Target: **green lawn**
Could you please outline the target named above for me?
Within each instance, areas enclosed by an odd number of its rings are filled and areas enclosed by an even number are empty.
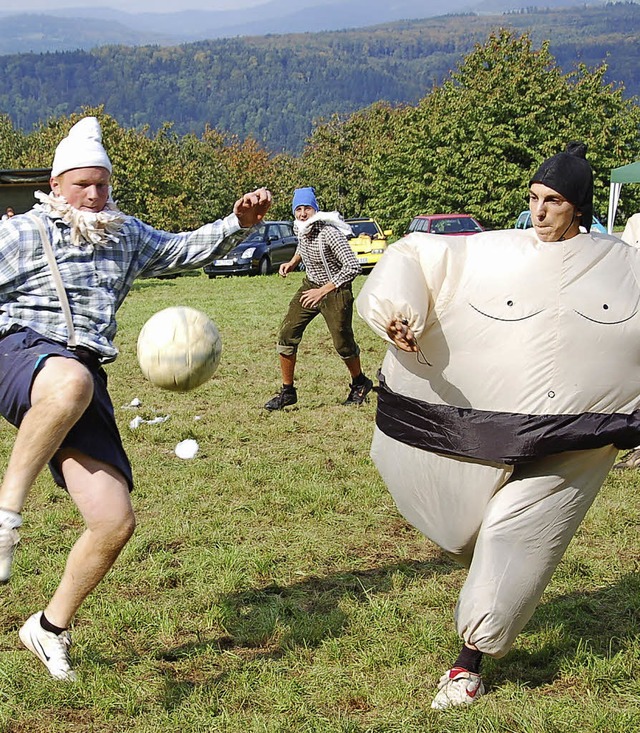
[[[81,609],[73,630],[73,657],[81,681],[74,686],[50,680],[41,664],[20,645],[16,631],[31,613],[45,606],[81,526],[72,504],[45,473],[39,479],[27,503],[12,581],[1,589],[0,731],[15,733],[189,732],[260,733],[522,732],[637,731],[640,726],[640,620],[639,473],[635,470],[612,473],[551,583],[536,614],[506,659],[484,663],[489,694],[471,708],[440,713],[429,710],[436,682],[459,651],[451,614],[465,574],[401,519],[367,454],[374,423],[375,398],[361,408],[343,407],[349,380],[320,318],[311,325],[299,353],[298,404],[283,413],[268,414],[261,407],[280,385],[274,342],[281,316],[302,275],[297,273],[284,280],[276,276],[209,280],[204,275],[138,282],[120,313],[119,358],[108,370],[117,418],[135,470],[138,529],[110,574]],[[213,380],[190,394],[159,391],[144,380],[135,361],[136,334],[152,312],[179,303],[204,310],[219,324],[224,346],[221,365]],[[373,376],[385,351],[382,342],[358,319],[355,324],[365,370]],[[195,460],[181,461],[172,450],[184,438],[196,438],[201,449]],[[5,462],[15,432],[6,422],[0,432],[1,456]],[[134,416],[171,416],[165,423],[128,428]],[[139,409],[127,407],[135,396],[143,402]]]

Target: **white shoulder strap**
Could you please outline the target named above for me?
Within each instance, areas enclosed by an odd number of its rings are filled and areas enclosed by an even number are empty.
[[[77,344],[76,335],[71,312],[67,296],[49,236],[44,224],[38,216],[30,214],[28,215],[34,222],[38,228],[49,266],[51,271],[61,307],[66,323],[68,335],[67,344],[69,348],[73,349]]]

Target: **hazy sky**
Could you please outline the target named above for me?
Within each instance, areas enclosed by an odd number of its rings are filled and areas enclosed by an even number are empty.
[[[58,0],[54,3],[49,0],[0,0],[0,10],[16,12],[35,11],[45,11],[54,5],[58,8],[107,7],[125,10],[129,12],[175,12],[189,9],[210,10],[221,10],[236,9],[263,4],[270,0],[129,0],[95,0],[91,2],[84,0]]]

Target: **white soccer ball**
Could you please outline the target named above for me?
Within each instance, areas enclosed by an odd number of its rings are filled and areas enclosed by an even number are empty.
[[[185,306],[168,307],[156,313],[145,323],[140,332],[137,343],[137,356],[140,367],[145,377],[156,386],[173,391],[189,391],[203,384],[213,375],[219,364],[222,351],[222,343],[220,334],[215,324],[201,311]]]

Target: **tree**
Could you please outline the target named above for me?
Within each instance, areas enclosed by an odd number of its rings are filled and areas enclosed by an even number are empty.
[[[17,167],[16,162],[20,157],[23,148],[25,144],[25,138],[24,134],[14,128],[8,115],[0,114],[0,168],[4,168],[8,169]]]
[[[526,208],[529,177],[544,158],[563,149],[571,139],[586,141],[595,175],[595,210],[606,211],[610,168],[640,158],[640,108],[622,96],[623,89],[604,83],[605,65],[591,72],[583,66],[564,75],[550,54],[547,42],[535,51],[528,35],[519,36],[502,29],[476,48],[442,86],[435,88],[415,106],[388,110],[384,117],[376,104],[344,121],[335,120],[316,129],[303,158],[322,165],[322,174],[337,199],[363,205],[400,233],[415,214],[463,211],[474,215],[489,227],[510,227],[521,209]],[[638,209],[638,200],[628,196],[622,216]]]
[[[395,145],[398,122],[402,117],[402,112],[387,103],[377,103],[344,119],[335,114],[329,121],[317,124],[301,158],[300,173],[300,185],[315,185],[323,208],[339,210],[346,217],[378,215],[387,182],[384,177],[382,162],[389,149]]]

